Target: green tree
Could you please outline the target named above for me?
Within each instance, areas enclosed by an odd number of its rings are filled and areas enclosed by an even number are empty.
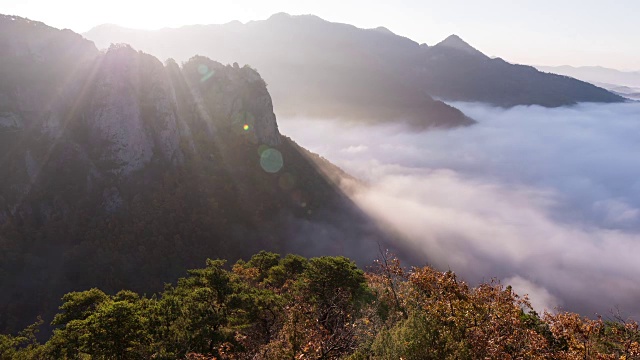
[[[150,341],[147,331],[147,324],[148,320],[138,298],[131,298],[132,293],[128,292],[124,294],[119,294],[113,297],[117,300],[104,302],[86,320],[86,333],[81,336],[82,349],[96,358],[117,359],[146,359],[146,346]]]
[[[216,354],[218,346],[227,341],[232,340],[232,334],[226,327],[229,323],[232,310],[229,305],[230,296],[233,292],[230,273],[222,268],[225,264],[225,260],[207,260],[207,266],[203,269],[189,270],[187,278],[180,279],[176,287],[167,287],[163,293],[159,302],[158,312],[163,329],[160,335],[167,351],[181,357],[190,352],[205,354]]]

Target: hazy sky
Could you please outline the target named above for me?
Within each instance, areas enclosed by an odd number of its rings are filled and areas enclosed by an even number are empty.
[[[247,21],[264,19],[277,12],[287,12],[291,14],[314,14],[331,21],[343,22],[366,28],[384,26],[399,34],[432,45],[454,32],[488,55],[502,57],[511,62],[544,65],[598,65],[626,70],[640,70],[640,27],[638,17],[640,13],[640,0],[597,1],[593,0],[493,0],[489,1],[375,0],[327,0],[319,1],[297,0],[169,1],[131,0],[92,1],[52,0],[1,0],[0,13],[18,15],[45,22],[53,26],[83,32],[98,24],[111,23],[130,27],[150,29],[195,24],[223,23],[233,20]]]

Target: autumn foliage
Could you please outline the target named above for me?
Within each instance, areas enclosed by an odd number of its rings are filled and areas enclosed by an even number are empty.
[[[110,296],[97,289],[67,294],[53,323],[57,327],[50,339],[43,344],[38,343],[36,335],[40,321],[16,335],[0,335],[0,358],[5,359],[254,359],[606,359],[640,359],[640,333],[637,323],[613,314],[611,319],[591,319],[572,313],[560,312],[538,316],[527,299],[495,280],[473,287],[461,280],[451,271],[441,272],[429,267],[406,269],[392,256],[384,253],[375,266],[365,273],[346,257],[305,258],[294,255],[283,256],[261,251],[246,262],[240,261],[228,268],[223,260],[209,260],[203,269],[192,270],[175,285],[167,285],[162,293],[144,297],[128,290]]]

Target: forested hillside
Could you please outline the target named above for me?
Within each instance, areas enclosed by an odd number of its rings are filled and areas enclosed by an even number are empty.
[[[537,314],[525,298],[515,294],[510,287],[494,281],[471,287],[451,272],[439,272],[429,267],[404,269],[397,260],[387,253],[366,273],[356,267],[355,263],[344,257],[323,257],[307,259],[296,255],[281,256],[261,251],[248,261],[239,261],[229,267],[224,260],[207,260],[205,268],[190,270],[187,276],[155,295],[141,295],[126,289],[110,295],[98,289],[67,293],[53,323],[57,328],[45,344],[40,344],[35,337],[40,321],[15,336],[0,335],[0,358],[8,359],[354,359],[640,359],[640,333],[637,323],[615,316],[591,320],[572,313]]]

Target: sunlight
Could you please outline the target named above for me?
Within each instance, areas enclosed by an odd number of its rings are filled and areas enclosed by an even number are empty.
[[[433,358],[640,359],[640,262],[640,122],[640,48],[636,47],[638,0],[623,0],[607,6],[546,0],[475,2],[328,0],[321,2],[236,0],[163,2],[144,0],[85,1],[3,0],[0,4],[0,316],[0,359],[80,358],[228,358]]]

